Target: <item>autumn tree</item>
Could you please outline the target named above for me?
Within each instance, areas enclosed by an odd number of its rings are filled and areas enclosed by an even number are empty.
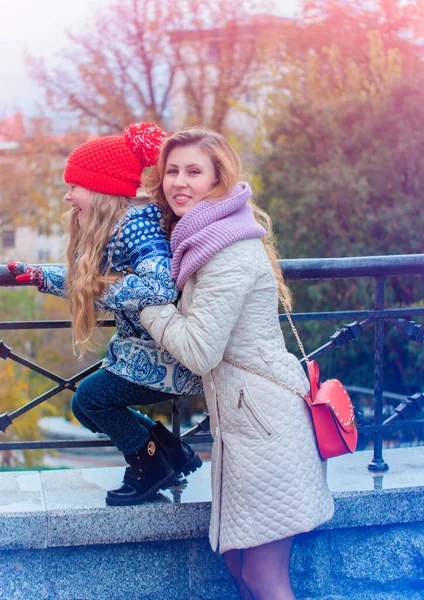
[[[423,139],[424,115],[421,89],[409,85],[403,81],[400,57],[395,50],[385,50],[378,33],[370,36],[368,64],[365,70],[353,60],[346,61],[337,47],[330,47],[323,56],[311,53],[303,60],[293,61],[280,82],[286,93],[277,88],[271,97],[267,117],[270,144],[265,159],[258,168],[264,184],[263,196],[272,213],[283,244],[291,256],[344,256],[349,255],[420,252],[423,248],[417,220],[421,218],[420,204],[424,186]]]
[[[267,61],[271,51],[275,54],[287,32],[287,21],[273,17],[256,14],[259,3],[255,0],[237,0],[231,3],[221,0],[213,3],[188,1],[182,2],[146,0],[119,0],[104,8],[87,30],[79,34],[68,33],[69,46],[62,54],[59,66],[52,68],[35,58],[27,57],[31,74],[45,90],[49,117],[40,112],[39,116],[27,123],[26,132],[19,147],[0,161],[0,179],[1,183],[0,212],[11,223],[37,225],[42,222],[48,226],[59,221],[64,210],[62,173],[65,162],[72,149],[93,135],[120,134],[125,125],[132,121],[153,120],[168,129],[190,124],[205,124],[221,131],[226,127],[230,110],[259,87],[268,70]],[[73,125],[60,134],[55,131],[55,121],[64,117]]]
[[[299,47],[306,51],[313,49],[318,52],[333,44],[337,45],[342,55],[347,59],[354,58],[365,68],[367,64],[368,48],[368,36],[374,32],[378,32],[385,49],[397,49],[402,59],[404,77],[413,78],[417,69],[422,70],[422,55],[421,42],[424,31],[424,5],[421,0],[368,0],[364,2],[357,0],[350,0],[346,2],[339,0],[303,0],[303,16],[302,25],[298,38]]]
[[[28,377],[21,369],[16,367],[13,363],[10,362],[0,366],[0,414],[8,410],[9,413],[18,408],[28,401]],[[27,415],[16,422],[16,427],[8,429],[7,434],[0,432],[0,440],[4,441],[21,440],[19,439],[32,440],[37,439],[37,424],[32,415]],[[20,465],[26,464],[30,466],[39,459],[40,451],[37,456],[29,452],[25,453],[13,451],[0,451],[0,468],[15,468]]]
[[[400,54],[397,50],[385,48],[379,32],[369,35],[367,64],[345,57],[337,46],[291,59],[278,80],[278,86],[270,98],[265,124],[269,138],[262,146],[256,173],[262,187],[258,199],[272,216],[280,252],[285,257],[331,257],[423,253],[424,247],[421,233],[424,226],[422,203],[424,191],[424,106],[421,86],[404,79]],[[348,280],[294,285],[297,311],[370,308],[373,304],[374,292],[372,282]],[[388,339],[390,362],[386,378],[387,389],[402,391],[402,379],[411,392],[419,390],[423,355],[392,333]],[[372,387],[373,355],[372,336],[364,335],[361,342],[331,356],[333,372],[337,371],[347,382]],[[393,280],[387,288],[387,301],[403,306],[420,301],[424,292],[421,281]],[[334,330],[333,324],[319,322],[301,326],[309,351],[325,342]],[[395,358],[402,355],[409,357],[405,363]]]
[[[393,39],[407,36],[417,40],[423,35],[423,26],[424,8],[421,0],[368,0],[364,2],[360,0],[355,0],[348,2],[341,0],[303,0],[303,18],[307,24],[324,22],[347,26],[350,20],[352,29],[360,24],[366,32],[378,30],[382,33],[385,39]]]
[[[1,336],[14,353],[64,378],[69,378],[89,367],[103,358],[107,342],[113,332],[113,328],[107,327],[100,329],[96,339],[98,344],[95,352],[89,352],[81,361],[73,354],[71,332],[71,328],[17,330],[3,331]],[[40,321],[44,320],[57,321],[70,320],[69,303],[63,299],[47,294],[40,294],[34,287],[27,286],[18,288],[0,288],[0,321],[8,323],[16,321]],[[22,367],[11,359],[0,360],[0,414],[6,412],[11,413],[56,386],[55,382],[27,368]],[[72,414],[71,405],[72,391],[64,390],[16,418],[4,433],[0,432],[0,441],[27,440],[25,441],[40,439],[37,422],[42,416],[63,416],[77,423]],[[44,451],[26,451],[24,455],[16,452],[2,456],[5,466],[25,462],[27,466],[41,463]]]
[[[22,224],[37,227],[42,222],[48,231],[53,224],[59,225],[62,216],[67,208],[63,200],[65,189],[62,174],[68,155],[75,147],[87,140],[90,134],[85,131],[76,131],[70,130],[65,134],[56,134],[50,119],[41,116],[27,120],[25,133],[15,148],[5,151],[0,158],[0,223],[6,223],[15,226]]]
[[[19,196],[17,189],[19,186],[18,178],[15,169],[19,146],[25,134],[23,114],[19,112],[11,116],[1,119],[0,124],[0,139],[3,143],[0,153],[0,228],[11,224],[15,215],[19,208],[18,200]],[[9,206],[7,198],[10,197],[11,201]]]
[[[182,125],[180,113],[185,121],[203,123],[222,131],[232,103],[252,89],[252,78],[257,87],[265,49],[278,31],[274,24],[282,20],[275,17],[272,25],[256,12],[267,10],[267,5],[253,0],[218,0],[214,2],[187,0],[183,2],[147,0],[121,0],[115,2],[100,13],[87,31],[80,34],[68,34],[69,48],[61,57],[60,67],[51,68],[41,61],[29,59],[32,75],[44,89],[49,106],[55,112],[70,113],[78,117],[81,128],[89,127],[99,133],[120,133],[127,123],[139,120],[152,120],[165,127],[169,121]]]
[[[10,359],[0,360],[0,414],[6,413],[10,414],[55,385],[40,376]],[[4,343],[10,347],[14,353],[60,372],[60,365],[66,360],[66,356],[60,356],[58,350],[58,337],[52,342],[55,337],[54,332],[48,332],[30,331],[1,332]],[[36,290],[28,288],[20,289],[0,289],[0,320],[8,322],[16,320],[41,318],[43,313],[42,304],[36,301]],[[61,407],[59,403],[50,401],[35,408],[14,419],[13,423],[7,427],[6,432],[0,432],[0,441],[6,442],[23,440],[28,441],[39,439],[38,420],[41,416],[48,415],[67,414],[69,407]],[[0,468],[31,466],[39,464],[45,451],[0,451]]]

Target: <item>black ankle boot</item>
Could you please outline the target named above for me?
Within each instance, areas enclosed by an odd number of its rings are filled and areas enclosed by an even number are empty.
[[[174,471],[177,476],[181,474],[187,475],[202,466],[202,461],[198,455],[192,449],[189,445],[180,438],[175,436],[158,420],[152,431],[151,435],[153,440],[160,448],[164,454],[166,459]]]
[[[175,475],[174,471],[165,459],[161,451],[151,439],[142,449],[131,455],[124,455],[126,461],[129,465],[126,470],[124,477],[123,484],[119,489],[107,492],[106,503],[113,506],[140,504],[153,496],[161,489],[166,489],[175,482]]]

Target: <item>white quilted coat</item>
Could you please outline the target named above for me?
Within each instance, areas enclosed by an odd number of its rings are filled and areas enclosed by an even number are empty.
[[[326,482],[326,465],[318,456],[309,414],[305,403],[301,398],[273,383],[222,361],[224,355],[297,389],[303,393],[308,390],[308,381],[297,358],[286,350],[278,319],[276,283],[272,268],[261,241],[255,238],[238,242],[222,250],[186,281],[178,311],[174,305],[147,307],[141,312],[141,323],[158,343],[195,373],[202,375],[214,442],[212,454],[212,514],[210,526],[210,541],[213,549],[221,552],[252,547],[311,530],[330,519],[333,514],[333,501]]]

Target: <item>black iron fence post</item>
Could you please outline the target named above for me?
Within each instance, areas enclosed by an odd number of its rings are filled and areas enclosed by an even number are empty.
[[[374,424],[379,427],[383,422],[383,370],[384,348],[384,318],[376,318],[375,323],[374,370]],[[385,471],[389,468],[382,455],[383,440],[383,436],[381,432],[376,432],[373,434],[374,440],[374,454],[372,460],[367,469],[374,471]],[[376,311],[384,309],[384,285],[385,281],[384,277],[375,277],[376,286],[375,307]]]
[[[180,437],[180,398],[176,396],[172,399],[171,403],[172,411],[172,432],[175,436]]]

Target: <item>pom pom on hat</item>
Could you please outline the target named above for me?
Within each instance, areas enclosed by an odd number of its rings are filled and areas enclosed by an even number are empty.
[[[159,155],[160,148],[166,138],[166,134],[156,124],[147,122],[148,123],[136,123],[128,125],[124,130],[124,136],[134,153],[140,161],[144,162],[145,167],[155,166]]]
[[[64,181],[69,184],[79,185],[93,191],[106,194],[128,196],[135,196],[138,188],[141,184],[141,175],[144,168],[152,166],[156,163],[161,147],[167,135],[157,126],[153,123],[135,123],[126,127],[122,136],[107,136],[91,140],[78,147],[69,155],[64,174]]]

